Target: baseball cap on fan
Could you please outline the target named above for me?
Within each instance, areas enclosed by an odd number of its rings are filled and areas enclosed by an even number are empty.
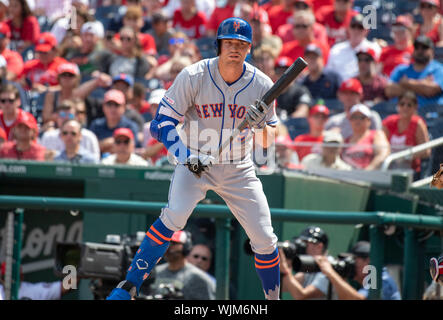
[[[49,32],[45,32],[41,34],[37,42],[35,49],[36,52],[48,52],[52,50],[57,44],[57,41],[54,35]]]
[[[342,82],[342,83],[339,88],[339,91],[344,92],[349,91],[347,92],[352,92],[357,93],[361,95],[363,94],[363,89],[361,84],[359,80],[355,78],[351,78]]]
[[[18,124],[23,124],[29,128],[34,130],[37,134],[38,132],[38,125],[36,119],[31,115],[27,113],[22,113],[20,117],[17,119],[16,126],[20,125]]]
[[[359,241],[352,247],[351,252],[353,254],[357,257],[368,258],[370,254],[370,243],[367,241]]]
[[[105,103],[110,101],[115,102],[120,105],[122,105],[126,103],[126,100],[124,94],[120,91],[115,89],[111,89],[106,92],[104,96],[104,101]]]
[[[328,108],[324,105],[319,104],[314,106],[309,110],[309,116],[313,116],[317,114],[323,114],[327,116],[329,116],[330,112]]]
[[[100,21],[91,21],[84,23],[81,29],[81,34],[88,33],[90,33],[96,36],[101,39],[104,38],[105,33],[103,25]]]
[[[366,105],[362,104],[355,104],[350,110],[350,115],[355,114],[353,113],[359,112],[368,118],[372,117],[371,116],[371,112],[369,108]]]
[[[184,244],[187,242],[187,237],[188,237],[185,231],[181,230],[174,232],[172,236],[170,241]]]
[[[1,22],[0,25],[0,39],[9,38],[11,38],[11,31],[9,26],[5,22]]]
[[[80,71],[77,65],[78,64],[71,63],[67,62],[69,63],[64,63],[59,66],[57,70],[58,75],[65,73],[69,73],[77,76],[80,75]]]
[[[378,59],[375,50],[371,48],[367,47],[359,50],[356,54],[357,57],[362,54],[365,54],[372,58],[372,59],[374,62],[378,62]]]
[[[289,57],[285,56],[282,56],[277,58],[275,63],[275,67],[286,68],[290,67],[292,65],[293,61],[293,59]]]
[[[128,128],[117,128],[119,129],[115,129],[113,133],[113,137],[116,138],[122,136],[127,138],[131,140],[134,140],[134,136],[132,131]]]

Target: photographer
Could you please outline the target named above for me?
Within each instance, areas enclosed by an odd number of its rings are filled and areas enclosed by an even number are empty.
[[[336,272],[329,261],[326,256],[319,255],[314,257],[321,271],[331,282],[338,296],[339,300],[366,300],[368,297],[369,290],[363,287],[364,278],[368,275],[364,272],[364,268],[370,264],[370,260],[369,256],[370,250],[370,243],[366,241],[358,241],[351,250],[355,260],[355,273],[353,280],[357,281],[362,287],[358,290],[354,289],[349,283]],[[382,300],[400,300],[401,298],[396,284],[385,268],[382,269]]]
[[[284,250],[279,250],[281,262],[280,268],[282,283],[282,292],[289,292],[293,298],[297,300],[316,299],[326,299],[328,296],[329,282],[325,275],[320,272],[311,273],[299,272],[294,275],[292,273],[292,261],[291,261],[285,257]],[[326,255],[328,244],[328,236],[322,229],[316,226],[310,226],[301,232],[299,239],[304,241],[306,244],[306,254],[313,256],[321,256],[326,258],[325,253]]]
[[[171,238],[170,245],[166,252],[164,257],[167,263],[162,264],[155,266],[156,276],[154,286],[159,287],[167,285],[173,286],[175,290],[183,293],[182,299],[189,300],[211,300],[215,299],[215,284],[211,279],[207,273],[187,261],[186,257],[190,252],[192,247],[191,236],[189,232],[181,230],[174,233]]]

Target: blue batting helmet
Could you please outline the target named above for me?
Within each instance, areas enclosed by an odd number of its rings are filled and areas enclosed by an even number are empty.
[[[248,42],[248,43],[252,43],[252,29],[249,23],[241,18],[231,17],[221,22],[218,28],[217,32],[216,43],[216,48],[218,52],[219,46],[218,41],[224,39],[236,39]]]

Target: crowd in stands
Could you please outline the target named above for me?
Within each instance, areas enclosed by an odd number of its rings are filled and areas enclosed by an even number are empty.
[[[182,69],[203,58],[216,57],[214,41],[219,23],[230,16],[242,17],[253,27],[253,46],[247,60],[276,81],[299,56],[308,61],[308,68],[276,99],[276,109],[281,120],[276,141],[278,166],[290,169],[314,168],[319,166],[343,170],[377,170],[389,154],[442,136],[443,92],[443,69],[442,60],[443,32],[442,9],[438,0],[392,0],[392,6],[363,0],[198,0],[0,0],[0,158],[6,158],[83,163],[122,164],[149,166],[164,165],[167,152],[164,146],[151,137],[149,127],[161,99]],[[395,163],[392,167],[413,170],[415,180],[423,176],[427,166],[442,162],[443,153],[427,150]]]

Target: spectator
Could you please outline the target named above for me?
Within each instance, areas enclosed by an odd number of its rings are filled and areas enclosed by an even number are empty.
[[[200,1],[196,1],[196,7],[198,11],[203,13],[206,18],[209,18],[212,14],[216,6],[216,1],[212,0],[202,0]],[[181,0],[169,0],[166,5],[162,8],[162,12],[169,17],[173,17],[174,13],[178,10],[180,10],[183,6]]]
[[[151,92],[149,96],[148,102],[150,106],[149,112],[153,118],[155,117],[158,107],[160,103],[163,98],[166,91],[165,89],[156,89]],[[151,122],[149,121],[144,124],[143,133],[143,145],[145,148],[148,144],[152,137],[150,131],[150,126]],[[143,156],[146,158],[149,156]]]
[[[418,106],[418,101],[416,95],[411,91],[405,91],[399,98],[397,106],[398,113],[390,116],[383,120],[383,130],[391,146],[392,152],[397,152],[406,148],[422,144],[429,141],[429,136],[426,124],[423,119],[416,114]],[[421,158],[429,158],[431,151],[428,149],[420,153],[412,155],[411,159],[398,160],[391,165],[391,168],[412,168],[414,171],[414,180],[418,179],[420,175],[421,165]]]
[[[0,150],[0,158],[23,160],[29,160],[42,161],[46,160],[45,155],[46,149],[36,141],[38,134],[38,126],[35,118],[28,114],[23,114],[17,121],[12,131],[15,139],[4,143]]]
[[[4,130],[8,139],[6,140],[13,140],[12,129],[18,122],[21,118],[26,116],[33,117],[31,114],[25,111],[21,108],[22,104],[19,89],[11,83],[5,83],[0,89],[0,125]]]
[[[72,164],[89,164],[98,163],[97,159],[87,150],[82,147],[80,142],[82,138],[81,129],[82,131],[81,125],[78,121],[73,119],[65,121],[62,125],[59,133],[64,145],[64,150],[60,152],[56,157],[55,155],[54,161],[68,162]]]
[[[419,10],[420,14],[423,19],[422,23],[418,24],[414,38],[421,36],[426,36],[431,39],[435,46],[443,46],[443,30],[442,17],[440,13],[440,1],[436,0],[420,0],[419,6]]]
[[[212,261],[212,252],[210,248],[205,244],[201,243],[199,244],[195,244],[192,248],[189,254],[186,258],[188,262],[196,266],[207,273],[207,274],[211,279],[214,283],[215,286],[216,280],[214,276],[210,272]]]
[[[75,43],[77,47],[81,47],[81,30],[84,24],[90,21],[95,21],[94,17],[90,14],[87,8],[83,8],[79,1],[73,1],[72,6],[71,13],[59,19],[53,23],[50,31],[55,37],[60,45],[59,44],[60,55],[64,57],[66,48]],[[75,24],[71,18],[75,8]]]
[[[355,259],[355,275],[353,280],[357,281],[360,286],[362,286],[358,291],[354,288],[333,269],[326,256],[316,256],[315,259],[323,274],[327,276],[337,294],[339,300],[364,300],[368,299],[369,290],[363,286],[363,282],[367,274],[366,268],[370,263],[370,259],[369,255],[370,251],[370,243],[366,241],[358,241],[353,247],[351,251]],[[384,300],[400,300],[401,297],[396,284],[384,266],[382,270],[381,298]]]
[[[44,16],[50,23],[54,23],[57,20],[66,15],[69,11],[72,4],[72,0],[63,0],[59,1],[47,0],[40,0],[36,2],[36,5],[33,11],[36,16]]]
[[[322,300],[327,298],[329,293],[329,282],[325,275],[320,272],[311,273],[297,272],[294,276],[291,271],[292,263],[286,259],[284,250],[279,250],[281,262],[280,270],[282,277],[282,292],[289,292],[295,300]],[[327,235],[321,227],[314,226],[310,226],[301,232],[299,239],[300,239],[306,242],[306,255],[316,256],[318,255],[326,257],[329,239]]]
[[[434,46],[432,40],[425,36],[419,36],[414,42],[413,62],[408,65],[398,65],[393,71],[390,78],[391,81],[386,88],[386,95],[391,98],[399,96],[407,90],[413,91],[418,96],[418,105],[419,109],[432,104],[443,104],[443,95],[442,91],[443,85],[443,65],[434,60]]]
[[[74,101],[70,100],[64,100],[56,107],[56,117],[54,121],[56,128],[45,131],[41,138],[41,143],[46,149],[54,151],[56,153],[61,153],[65,148],[64,142],[62,138],[61,128],[64,122],[71,120],[78,120],[78,115]],[[100,147],[97,138],[93,132],[85,128],[81,128],[80,133],[80,147],[88,153],[96,162],[100,160]]]
[[[75,98],[72,100],[75,106],[75,109],[76,119],[81,123],[82,127],[82,128],[86,128],[88,123],[87,113],[85,101],[83,99]]]
[[[82,77],[90,76],[92,72],[100,68],[100,67],[104,62],[103,60],[102,41],[105,35],[104,28],[101,22],[97,21],[92,21],[82,24],[80,35],[81,40],[80,44],[74,43],[71,45],[67,46],[64,57],[71,62],[76,64],[79,66]]]
[[[198,39],[206,34],[205,26],[206,22],[206,17],[203,12],[198,10],[196,4],[196,0],[180,0],[181,8],[175,11],[173,15],[172,22],[172,27],[178,31],[185,33],[190,39]]]
[[[60,64],[57,70],[57,82],[61,85],[59,90],[48,91],[45,96],[42,114],[43,123],[47,123],[54,120],[56,108],[62,101],[77,97],[81,99],[84,99],[93,91],[85,86],[80,87],[81,76],[80,75],[80,70],[76,64],[65,62],[67,63]]]
[[[330,112],[326,106],[322,105],[316,105],[309,109],[308,123],[309,121],[309,133],[305,134],[298,135],[294,140],[294,148],[298,155],[299,160],[302,161],[305,156],[312,153],[320,153],[320,148],[319,144],[323,141],[323,134],[324,126],[329,116]]]
[[[380,58],[379,66],[385,76],[390,76],[393,69],[400,64],[409,64],[411,61],[411,57],[414,49],[413,44],[413,27],[412,18],[406,15],[399,15],[397,18],[391,29],[392,30],[393,44],[383,47]]]
[[[144,9],[143,6],[143,2],[146,3],[147,1],[134,0],[130,0],[125,2],[123,6],[115,13],[109,22],[107,30],[110,34],[115,34],[124,26],[126,14],[134,8],[140,8],[142,13],[142,18],[140,22],[140,32],[146,32],[152,28],[150,16],[156,9],[152,8]],[[148,1],[151,2],[159,2],[157,1]]]
[[[293,170],[300,169],[298,156],[294,151],[291,139],[288,133],[287,135],[278,135],[275,140],[275,144],[276,164],[278,168],[282,169],[286,169]]]
[[[328,61],[329,47],[326,43],[322,43],[314,38],[314,31],[313,27],[315,22],[315,18],[312,12],[303,10],[295,13],[293,19],[295,40],[283,44],[283,46],[280,55],[289,57],[294,60],[303,55],[306,48],[309,44],[314,44],[321,49],[324,61]]]
[[[329,130],[334,129],[339,130],[345,140],[352,135],[352,128],[349,119],[349,112],[351,108],[355,105],[360,103],[363,96],[363,89],[359,80],[352,78],[342,82],[338,91],[337,95],[344,108],[344,112],[331,116],[328,120],[325,125],[325,130]],[[381,119],[379,114],[375,111],[371,110],[370,118],[371,122],[370,128],[380,130],[382,129]]]
[[[23,72],[20,77],[24,86],[41,93],[46,91],[48,86],[53,86],[58,85],[57,72],[59,66],[67,62],[64,58],[59,57],[57,51],[57,42],[54,36],[50,32],[45,32],[40,35],[38,42],[35,48],[36,55],[36,59],[30,60],[25,63],[24,66]]]
[[[105,60],[100,67],[102,72],[108,73],[113,77],[122,73],[130,75],[134,78],[145,78],[145,76],[156,63],[155,58],[151,57],[148,62],[147,58],[143,53],[138,37],[138,33],[130,27],[123,27],[119,32],[121,43],[118,54],[111,52],[107,52],[100,58]]]
[[[339,88],[341,81],[340,75],[335,70],[325,70],[324,67],[325,62],[320,48],[314,44],[311,44],[306,47],[304,54],[304,58],[308,64],[308,73],[301,83],[304,86],[309,90],[312,97],[315,101],[321,99],[333,99],[337,98],[337,91]]]
[[[7,77],[8,68],[6,59],[1,55],[0,56],[0,86],[6,85],[7,84],[11,84],[16,87],[19,92],[19,94],[21,101],[21,107],[25,109],[29,109],[29,93],[25,91],[21,85],[17,82],[8,80]]]
[[[13,81],[22,73],[24,65],[23,59],[21,55],[17,51],[11,50],[9,48],[11,33],[9,26],[5,22],[0,22],[0,54],[5,58],[7,65],[7,70],[6,79]]]
[[[168,55],[168,50],[169,41],[173,36],[175,30],[169,27],[168,26],[169,19],[162,13],[158,12],[153,15],[152,20],[152,28],[149,32],[154,38],[158,54],[159,55]]]
[[[36,18],[33,14],[26,0],[9,0],[9,15],[10,17],[6,22],[10,28],[12,37],[11,38],[11,49],[17,51],[21,54],[27,49],[38,42],[40,38],[40,27]]]
[[[387,78],[379,74],[376,69],[378,60],[376,54],[374,50],[370,48],[364,48],[357,52],[358,68],[359,72],[356,78],[360,81],[363,89],[363,96],[362,100],[366,105],[371,106],[388,99],[385,94],[385,89],[387,85]]]
[[[164,63],[156,69],[155,73],[156,77],[159,77],[164,83],[164,88],[167,89],[171,86],[176,77],[181,71],[184,68],[192,64],[192,60],[187,56],[176,56]]]
[[[342,155],[343,160],[354,168],[366,170],[374,170],[378,168],[390,153],[390,148],[388,140],[382,130],[370,130],[371,123],[370,119],[371,113],[368,107],[362,104],[357,104],[351,108],[349,118],[353,132],[351,136],[345,139],[345,143],[350,145],[344,148]]]
[[[276,34],[281,38],[283,42],[287,42],[292,41],[296,39],[295,34],[296,30],[292,20],[292,23],[287,23],[277,28]],[[324,43],[328,43],[328,38],[326,29],[321,23],[315,22],[313,26],[314,38],[319,42]],[[294,7],[295,9],[294,14],[302,10],[306,10],[312,12],[312,5],[311,1],[307,0],[294,0]]]
[[[103,107],[104,117],[95,119],[91,124],[89,129],[96,135],[99,141],[100,149],[102,154],[111,151],[114,145],[113,133],[116,128],[130,128],[135,138],[136,139],[138,131],[137,124],[125,117],[124,113],[126,109],[126,101],[124,95],[120,90],[112,89],[105,93]],[[135,139],[137,146],[139,141]]]
[[[211,36],[213,37],[216,35],[217,29],[221,22],[230,17],[234,16],[234,11],[236,4],[239,0],[227,0],[221,6],[217,5],[208,20],[206,26],[206,32],[207,36]]]
[[[269,16],[269,11],[276,6],[277,6],[282,4],[282,0],[270,0],[260,5],[260,7],[264,9],[268,14]]]
[[[113,143],[112,154],[104,158],[100,163],[107,165],[114,165],[119,164],[135,166],[148,166],[147,161],[142,158],[134,153],[135,145],[134,136],[131,130],[127,128],[116,128],[113,134]]]
[[[129,102],[133,100],[133,91],[134,81],[130,75],[124,74],[119,74],[113,78],[112,83],[112,88],[121,91],[125,96],[125,100]],[[124,115],[130,120],[136,123],[138,127],[140,134],[143,129],[144,119],[138,111],[133,108],[129,107],[127,103],[126,109]],[[141,135],[137,139],[139,142],[142,138]]]
[[[263,72],[272,79],[275,80],[277,79],[275,72],[275,62],[277,58],[279,53],[277,49],[269,45],[265,45],[258,46],[253,52],[253,59],[255,63],[255,66]]]
[[[257,47],[269,41],[279,41],[281,44],[281,39],[277,36],[272,34],[271,28],[269,24],[269,20],[268,16],[266,12],[263,8],[257,6],[257,3],[253,0],[242,2],[241,10],[242,14],[239,16],[250,23],[252,30],[252,48]]]
[[[291,18],[292,18],[295,11],[294,0],[282,0],[282,3],[274,6],[270,7],[268,13],[270,25],[272,29],[272,34],[277,34],[277,31],[280,26],[290,23]]]
[[[130,106],[129,104],[128,109],[132,109],[132,110],[136,111],[137,114],[142,116],[144,121],[143,122],[142,126],[143,128],[145,122],[150,121],[153,119],[153,118],[150,112],[150,105],[148,101],[146,101],[147,88],[146,90],[146,88],[142,83],[138,82],[133,85],[133,87],[132,100]]]
[[[0,127],[0,149],[1,147],[3,144],[3,143],[7,141],[7,138],[6,133],[3,128]]]
[[[7,18],[9,4],[9,0],[1,0],[0,3],[0,22],[5,22]]]
[[[319,23],[325,26],[327,31],[328,37],[328,45],[331,47],[336,44],[346,40],[348,38],[347,31],[352,23],[352,19],[359,13],[352,9],[353,0],[334,0],[333,6],[326,6],[316,12],[316,18]]]
[[[62,296],[69,292],[72,289],[65,289],[63,285],[62,281],[32,283],[24,280],[24,276],[22,270],[20,270],[20,286],[18,292],[18,300],[58,300],[62,298]],[[5,291],[4,286],[4,282],[6,271],[6,263],[2,261],[1,266],[0,291],[0,301],[4,297]]]
[[[357,14],[351,20],[348,30],[349,35],[348,40],[338,43],[331,48],[328,61],[326,65],[326,69],[336,71],[340,76],[343,81],[358,75],[358,63],[356,55],[357,52],[366,48],[370,48],[374,50],[376,58],[378,59],[382,50],[377,43],[369,41],[367,37],[369,30],[365,28],[363,15]],[[339,2],[344,0],[339,0]]]
[[[138,41],[141,46],[143,53],[147,55],[154,56],[157,54],[156,44],[154,39],[151,34],[146,33],[142,33],[142,28],[144,25],[143,14],[142,10],[140,6],[129,6],[123,18],[123,27],[130,27],[136,31],[137,35]],[[119,53],[122,45],[119,32],[114,37],[115,49],[115,53]]]
[[[183,299],[188,300],[215,300],[215,286],[213,281],[203,270],[186,261],[186,258],[192,245],[191,238],[191,234],[186,231],[182,230],[174,233],[169,246],[164,256],[167,263],[155,266],[156,276],[155,283],[171,284],[177,289],[181,289],[183,295]]]
[[[340,133],[336,131],[325,131],[323,134],[323,143],[320,154],[312,153],[306,156],[301,163],[304,168],[308,170],[315,170],[319,168],[328,168],[336,170],[352,170],[352,167],[346,163],[342,160],[340,155],[342,151],[342,147],[339,145],[343,144],[343,139]]]
[[[289,87],[285,89],[277,99],[277,113],[284,118],[286,117],[292,118],[307,117],[309,112],[309,107],[313,105],[313,101],[308,89],[297,82],[295,80]],[[293,62],[293,60],[287,57],[282,57],[282,56],[277,59],[276,64],[276,77],[277,79],[290,67]]]

